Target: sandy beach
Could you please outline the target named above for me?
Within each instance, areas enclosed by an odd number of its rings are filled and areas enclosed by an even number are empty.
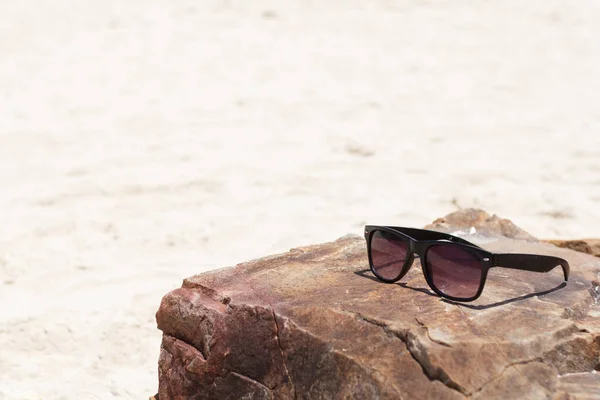
[[[153,317],[163,295],[191,275],[289,249],[296,246],[332,240],[348,233],[360,234],[364,223],[421,226],[460,207],[479,207],[508,219],[540,238],[600,237],[600,3],[596,1],[487,1],[326,1],[165,1],[2,1],[0,21],[0,399],[140,399],[156,393],[160,335]]]

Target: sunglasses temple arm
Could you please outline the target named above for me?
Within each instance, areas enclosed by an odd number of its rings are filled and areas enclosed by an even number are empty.
[[[494,257],[494,266],[506,268],[523,270],[543,273],[548,272],[560,265],[563,271],[565,281],[567,281],[570,273],[570,268],[568,262],[561,258],[550,256],[526,254],[496,254]]]

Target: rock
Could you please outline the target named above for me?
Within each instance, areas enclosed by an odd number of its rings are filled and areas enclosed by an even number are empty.
[[[494,237],[504,237],[521,240],[536,241],[537,239],[525,231],[519,228],[509,220],[500,218],[495,215],[491,216],[483,210],[477,209],[462,209],[441,218],[436,219],[432,224],[426,226],[425,229],[440,231],[450,233],[457,231],[468,233],[474,228],[478,234]]]
[[[600,257],[600,239],[581,239],[579,240],[547,240],[544,242],[550,243],[554,245],[559,247],[566,248]]]
[[[483,294],[476,302],[462,304],[441,299],[428,289],[417,261],[407,276],[398,284],[387,284],[376,281],[368,269],[365,241],[362,237],[348,236],[331,243],[298,248],[286,253],[195,276],[185,280],[182,287],[166,294],[157,313],[158,326],[163,333],[159,365],[159,399],[372,399],[465,399],[523,398],[534,399],[599,398],[600,390],[600,320],[600,307],[590,293],[593,280],[599,280],[600,260],[589,255],[535,241],[514,240],[506,236],[524,237],[522,231],[511,223],[497,217],[475,218],[471,209],[443,218],[448,229],[458,230],[475,222],[478,230],[495,233],[495,240],[487,240],[485,247],[495,252],[522,252],[555,255],[567,259],[571,265],[571,278],[565,287],[560,267],[546,274],[497,268],[490,271]]]

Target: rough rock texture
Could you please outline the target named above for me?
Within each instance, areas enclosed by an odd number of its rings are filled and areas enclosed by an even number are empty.
[[[544,253],[566,258],[571,264],[571,280],[564,286],[560,269],[544,274],[496,268],[490,271],[482,297],[473,303],[461,304],[443,300],[430,292],[417,262],[400,284],[386,284],[376,281],[368,270],[365,241],[362,237],[348,236],[331,243],[299,248],[286,253],[195,276],[184,281],[183,287],[165,295],[157,315],[158,326],[164,333],[159,362],[159,394],[161,400],[178,399],[464,399],[524,398],[533,399],[600,399],[600,331],[600,304],[596,304],[590,290],[600,271],[600,260],[589,255],[539,242],[508,239],[506,234],[524,237],[522,232],[508,221],[467,209],[463,214],[445,218],[443,223],[452,230],[463,229],[473,220],[482,231],[501,233],[495,240],[486,239],[485,247],[493,251]]]
[[[505,237],[518,240],[537,241],[537,239],[525,231],[516,226],[513,222],[507,219],[503,219],[495,215],[491,216],[483,210],[475,209],[462,209],[444,217],[436,219],[432,224],[426,226],[425,229],[433,230],[451,233],[457,231],[468,232],[474,228],[478,234],[494,237]]]
[[[546,242],[554,245],[559,247],[566,248],[600,257],[600,239],[582,239],[578,240],[547,240]]]

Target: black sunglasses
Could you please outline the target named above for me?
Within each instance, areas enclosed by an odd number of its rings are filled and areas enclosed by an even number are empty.
[[[560,265],[563,269],[565,282],[568,280],[570,269],[568,262],[564,259],[552,256],[527,254],[493,254],[464,239],[445,233],[419,229],[400,227],[366,225],[365,230],[370,268],[374,275],[382,281],[389,283],[398,281],[410,270],[416,254],[420,259],[425,278],[432,291],[447,299],[466,302],[475,300],[481,295],[489,269],[493,267],[500,267],[537,272],[548,272]]]

